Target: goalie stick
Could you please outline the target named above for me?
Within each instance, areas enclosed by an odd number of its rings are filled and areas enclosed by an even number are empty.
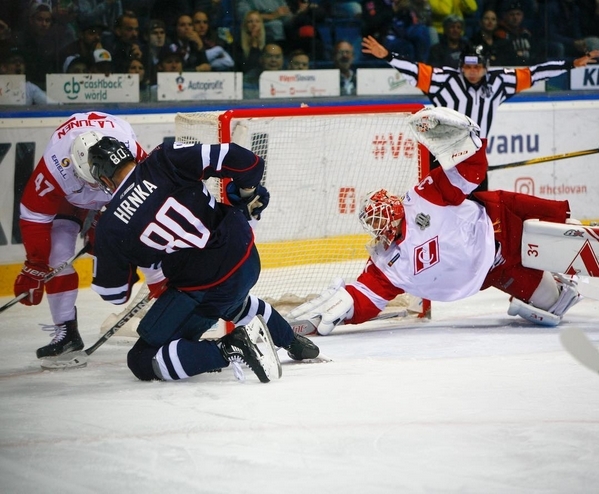
[[[64,354],[54,357],[50,357],[42,360],[41,365],[42,369],[51,370],[86,367],[88,361],[88,357],[93,353],[101,346],[132,318],[146,307],[155,296],[149,293],[136,304],[116,323],[109,329],[90,347],[82,351],[77,351]]]
[[[559,154],[550,156],[535,158],[527,160],[494,166],[490,166],[488,171],[491,172],[498,170],[531,165],[553,161],[589,155],[599,153],[599,148],[593,149]]]
[[[573,327],[569,327],[563,329],[560,333],[560,340],[565,349],[581,364],[594,372],[599,374],[599,351],[588,338],[583,331],[578,328]]]
[[[46,283],[72,264],[76,259],[87,253],[90,247],[90,244],[86,244],[82,249],[69,259],[55,268],[44,277],[44,283]],[[24,292],[19,295],[0,308],[0,313],[11,307],[15,305],[20,301],[28,296],[30,294],[28,292]]]

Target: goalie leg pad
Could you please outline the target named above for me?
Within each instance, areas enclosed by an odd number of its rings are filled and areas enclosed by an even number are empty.
[[[317,297],[297,307],[288,313],[286,317],[287,319],[292,321],[300,318],[305,319],[315,319],[319,316],[321,312],[319,308],[335,295],[337,291],[345,286],[344,280],[340,278],[333,280],[330,286]]]
[[[515,316],[519,316],[535,324],[554,327],[558,325],[561,321],[561,317],[526,303],[516,298],[512,298],[508,311],[508,315]]]
[[[321,320],[317,327],[317,331],[320,335],[325,336],[331,333],[336,326],[343,323],[347,319],[353,317],[354,308],[353,299],[349,293],[344,288],[340,288],[326,303],[321,306]]]

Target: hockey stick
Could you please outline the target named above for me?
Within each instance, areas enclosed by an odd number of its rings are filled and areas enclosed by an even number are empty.
[[[92,346],[82,351],[71,352],[54,357],[50,357],[42,360],[41,365],[42,369],[52,370],[84,367],[87,365],[88,357],[93,353],[101,346],[123,326],[146,306],[155,295],[149,293],[144,297],[127,312],[122,318],[103,334]]]
[[[319,318],[312,320],[308,319],[304,320],[299,320],[289,321],[290,326],[291,326],[294,333],[303,336],[309,335],[317,333],[317,325],[314,323],[318,321]],[[389,319],[399,317],[405,317],[407,314],[407,310],[404,310],[396,312],[383,313],[369,320],[368,322],[373,321]]]
[[[564,328],[560,333],[560,339],[563,346],[579,363],[596,373],[599,373],[599,351],[584,333],[580,328],[570,327],[568,328]]]
[[[78,258],[87,252],[90,248],[90,244],[86,244],[82,249],[69,259],[55,268],[46,275],[43,280],[45,284],[59,273],[68,267]],[[0,308],[0,313],[11,307],[29,295],[29,292],[23,292],[16,297]]]
[[[560,154],[550,156],[535,158],[527,160],[516,162],[495,166],[490,166],[488,171],[490,172],[502,169],[524,166],[565,159],[589,155],[599,153],[599,148],[595,149],[592,149]]]

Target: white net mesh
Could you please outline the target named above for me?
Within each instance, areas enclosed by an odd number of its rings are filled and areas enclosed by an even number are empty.
[[[384,187],[391,193],[401,195],[420,180],[421,163],[418,147],[408,130],[406,122],[409,112],[388,111],[383,113],[339,113],[339,109],[331,108],[331,114],[305,115],[298,109],[298,115],[280,116],[256,109],[255,115],[235,117],[235,110],[229,124],[220,124],[216,113],[178,114],[176,120],[176,139],[208,143],[217,138],[226,141],[229,135],[232,141],[250,149],[265,159],[266,167],[263,183],[271,193],[270,203],[260,222],[255,225],[256,242],[261,256],[263,271],[252,293],[280,307],[281,300],[296,305],[322,291],[335,277],[343,277],[347,282],[355,279],[363,268],[368,256],[365,246],[369,239],[357,218],[361,197],[370,191]]]

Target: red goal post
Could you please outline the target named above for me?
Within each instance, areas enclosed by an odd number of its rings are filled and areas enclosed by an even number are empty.
[[[429,168],[429,153],[413,139],[406,124],[406,118],[424,106],[419,104],[390,104],[386,105],[296,107],[289,108],[235,109],[222,112],[178,113],[175,120],[176,140],[183,142],[221,143],[234,142],[248,148],[265,159],[266,165],[263,184],[271,193],[269,208],[254,228],[263,268],[259,281],[251,292],[276,306],[283,314],[295,306],[317,295],[339,276],[349,282],[359,275],[368,257],[366,246],[369,238],[362,229],[357,217],[361,198],[368,192],[382,187],[401,196],[425,175]],[[430,301],[402,295],[390,305],[406,307],[406,313],[430,317]],[[222,185],[212,183],[209,189],[220,197]]]

